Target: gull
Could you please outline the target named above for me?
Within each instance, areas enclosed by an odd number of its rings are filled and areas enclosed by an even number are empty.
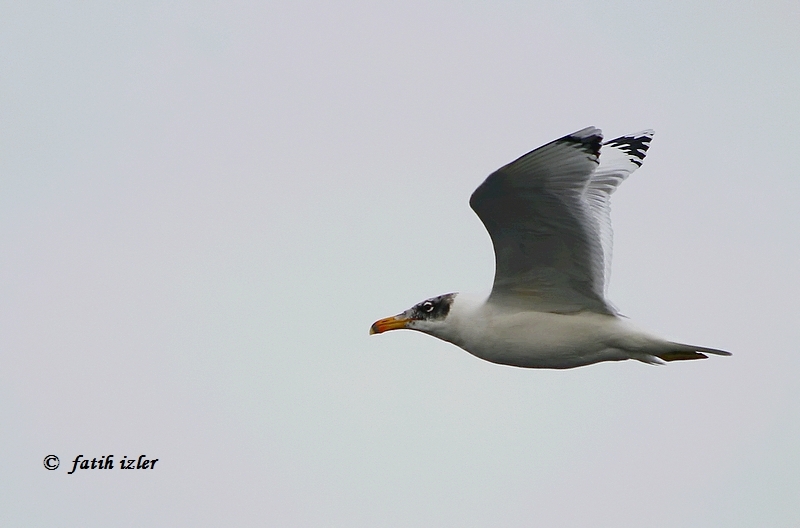
[[[565,369],[602,362],[632,359],[650,364],[707,358],[707,354],[732,355],[726,351],[668,341],[638,329],[624,319],[605,297],[611,266],[612,235],[609,198],[621,183],[642,164],[654,132],[650,129],[604,142],[601,130],[590,126],[537,148],[492,173],[473,193],[469,203],[491,236],[495,255],[495,277],[490,295],[479,297],[450,293],[427,299],[396,316],[380,319],[371,326],[370,335],[397,329],[412,329],[449,342],[484,360],[515,367]]]

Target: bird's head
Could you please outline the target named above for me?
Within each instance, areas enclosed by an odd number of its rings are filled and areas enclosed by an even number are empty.
[[[443,324],[449,313],[457,293],[450,293],[428,299],[417,304],[400,314],[376,321],[370,328],[370,335],[398,329],[411,329],[426,333],[435,334],[435,330]]]

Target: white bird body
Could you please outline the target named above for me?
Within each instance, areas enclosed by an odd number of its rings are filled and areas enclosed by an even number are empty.
[[[636,359],[659,364],[659,358],[646,350],[656,348],[665,348],[668,342],[641,332],[626,320],[616,316],[585,311],[571,314],[531,311],[517,311],[502,305],[484,301],[475,302],[474,298],[458,295],[454,299],[445,324],[420,325],[418,329],[458,346],[479,358],[495,363],[530,368],[571,368],[606,361]]]
[[[606,361],[634,359],[647,363],[707,358],[706,354],[731,355],[726,351],[671,342],[642,332],[621,317],[605,296],[610,272],[612,236],[609,197],[624,180],[641,165],[653,134],[650,129],[602,143],[602,132],[590,126],[534,150],[492,173],[471,196],[470,204],[489,232],[494,246],[496,268],[493,288],[489,296],[477,297],[453,293],[425,300],[399,315],[379,320],[371,328],[371,333],[404,328],[420,331],[454,344],[486,361],[520,367],[565,369]]]

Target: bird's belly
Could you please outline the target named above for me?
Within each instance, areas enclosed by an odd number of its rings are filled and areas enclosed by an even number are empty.
[[[508,315],[502,314],[486,317],[480,325],[473,325],[462,332],[462,339],[454,343],[477,357],[492,362],[520,367],[565,369],[605,361],[628,359],[628,354],[610,344],[618,330],[618,319],[612,316],[591,313],[563,314],[528,312]]]

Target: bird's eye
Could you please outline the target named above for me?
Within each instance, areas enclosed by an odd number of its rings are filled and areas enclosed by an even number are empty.
[[[421,306],[422,310],[426,313],[431,313],[434,309],[435,307],[433,303],[429,301],[425,301]]]

